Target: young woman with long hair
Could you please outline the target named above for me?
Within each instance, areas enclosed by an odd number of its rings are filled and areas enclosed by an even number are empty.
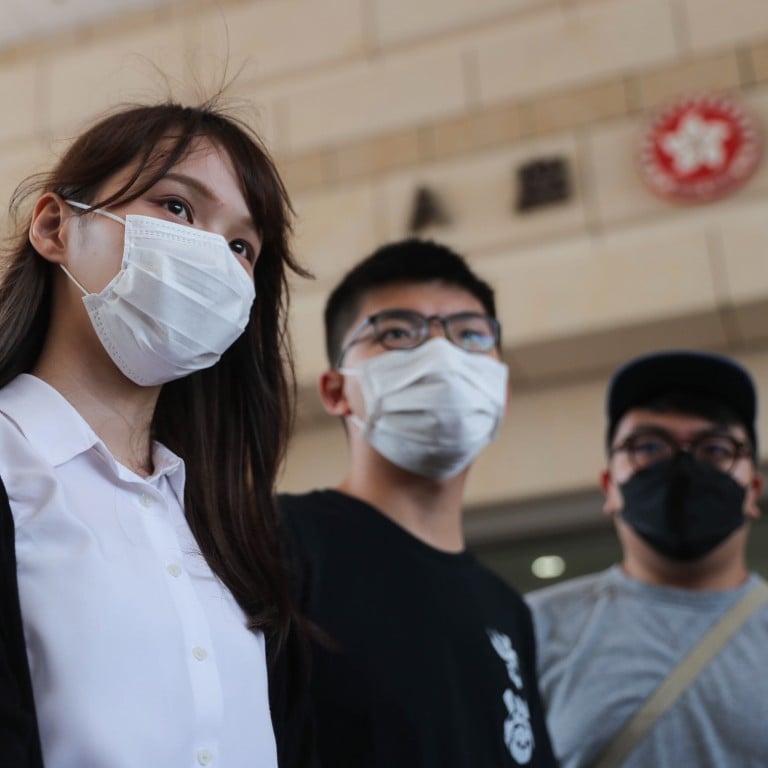
[[[7,765],[51,768],[148,765],[277,766],[310,764],[292,609],[282,569],[273,490],[289,430],[292,375],[286,340],[287,271],[303,273],[289,252],[290,201],[269,155],[246,125],[209,104],[194,108],[167,103],[124,108],[102,119],[77,138],[52,171],[20,185],[15,202],[33,204],[6,256],[0,284],[0,687],[0,742]]]

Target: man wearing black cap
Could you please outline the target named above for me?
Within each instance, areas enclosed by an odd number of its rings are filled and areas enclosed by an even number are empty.
[[[623,553],[622,565],[529,594],[528,599],[534,613],[539,657],[540,688],[547,707],[550,732],[562,768],[756,767],[768,765],[768,676],[765,663],[768,634],[768,585],[746,569],[745,552],[750,522],[759,516],[757,501],[763,481],[757,470],[756,397],[750,374],[727,357],[676,350],[636,358],[618,370],[609,386],[607,400],[607,465],[601,475],[605,512],[613,518]]]

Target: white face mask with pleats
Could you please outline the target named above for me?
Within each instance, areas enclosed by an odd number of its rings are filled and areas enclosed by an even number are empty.
[[[232,253],[225,238],[220,235],[152,217],[128,214],[125,219],[100,209],[92,209],[94,213],[113,219],[125,227],[124,251],[120,272],[98,293],[89,293],[63,264],[62,269],[84,294],[83,302],[100,341],[119,369],[136,384],[146,386],[159,385],[213,365],[246,328],[255,294],[253,281]],[[90,206],[67,199],[69,205],[88,210]]]
[[[351,416],[351,421],[359,427],[363,436],[380,454],[399,467],[422,476],[437,479],[453,477],[466,468],[487,444],[495,438],[503,418],[506,405],[508,369],[506,365],[487,355],[467,352],[439,336],[414,349],[389,351],[365,361],[355,368],[341,368],[340,373],[358,378],[365,403],[365,418]]]

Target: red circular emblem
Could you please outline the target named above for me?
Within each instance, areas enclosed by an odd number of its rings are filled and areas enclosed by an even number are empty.
[[[757,168],[761,155],[761,139],[757,122],[748,112],[729,98],[717,96],[683,98],[653,118],[641,136],[639,151],[639,159],[642,176],[652,191],[668,199],[685,202],[704,202],[722,197],[745,183]]]

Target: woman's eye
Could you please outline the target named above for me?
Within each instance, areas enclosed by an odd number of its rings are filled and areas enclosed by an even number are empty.
[[[229,246],[233,253],[238,256],[247,260],[248,262],[253,263],[255,260],[251,246],[245,240],[235,240],[230,241]]]
[[[182,201],[177,199],[171,199],[164,201],[164,207],[175,216],[191,222],[192,218],[191,211],[188,205]]]

